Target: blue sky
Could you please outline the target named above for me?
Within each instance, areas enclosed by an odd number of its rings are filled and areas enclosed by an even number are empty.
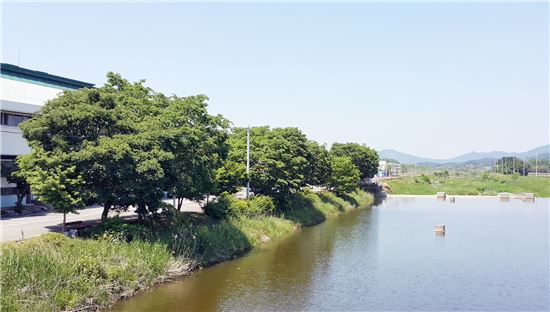
[[[322,143],[349,142],[365,143],[377,149],[391,148],[423,156],[444,158],[471,151],[523,151],[549,142],[548,5],[544,3],[516,4],[473,3],[465,4],[436,3],[278,4],[106,3],[102,4],[66,3],[4,3],[2,15],[2,62],[17,64],[19,53],[21,66],[100,84],[108,71],[118,72],[131,80],[146,79],[149,86],[164,93],[183,95],[202,93],[210,97],[210,112],[222,114],[238,125],[298,126],[310,137]]]

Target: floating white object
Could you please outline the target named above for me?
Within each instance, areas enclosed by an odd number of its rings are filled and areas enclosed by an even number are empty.
[[[439,200],[439,198],[445,199],[446,197],[446,193],[444,192],[437,192],[436,196]]]
[[[436,225],[434,230],[432,231],[440,233],[445,233],[445,225]]]
[[[455,203],[455,197],[450,197],[450,203]]]
[[[504,192],[497,194],[497,198],[500,200],[509,200],[510,198],[510,193]]]

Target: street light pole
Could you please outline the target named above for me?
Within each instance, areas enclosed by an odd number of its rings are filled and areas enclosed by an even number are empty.
[[[246,168],[247,178],[248,178],[246,190],[246,196],[247,200],[249,198],[250,190],[250,178],[249,174],[250,168],[250,126],[248,126],[247,131],[247,153]]]

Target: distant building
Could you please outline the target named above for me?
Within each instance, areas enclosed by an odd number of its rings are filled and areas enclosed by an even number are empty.
[[[388,176],[387,175],[387,166],[388,162],[384,160],[380,160],[378,166],[378,172],[377,176],[382,177]]]
[[[392,176],[400,176],[402,175],[402,171],[401,164],[397,163],[390,163],[389,166],[389,175]]]
[[[380,160],[379,163],[377,176],[379,177],[398,176],[402,175],[402,171],[401,164],[387,161],[385,160]]]
[[[56,97],[61,91],[83,88],[90,88],[94,86],[93,84],[20,67],[9,64],[0,63],[0,114],[1,162],[12,161],[19,155],[29,153],[30,149],[18,126],[22,122],[32,117],[32,114],[38,111],[47,101]],[[1,201],[0,208],[13,206],[16,202],[16,198],[14,190],[14,185],[7,183],[6,179],[2,176],[0,185],[1,187]]]

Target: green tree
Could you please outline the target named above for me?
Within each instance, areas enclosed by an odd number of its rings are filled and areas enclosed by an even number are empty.
[[[214,186],[214,174],[224,158],[227,121],[220,116],[211,116],[206,113],[206,96],[195,96],[182,98],[174,96],[168,97],[145,86],[143,81],[131,83],[114,73],[108,73],[108,79],[105,85],[96,89],[83,89],[68,91],[50,101],[31,119],[21,125],[24,135],[33,149],[43,149],[48,152],[62,153],[67,156],[65,161],[83,176],[88,197],[86,201],[103,205],[102,219],[106,218],[110,210],[125,210],[132,206],[137,207],[136,212],[142,217],[148,213],[156,213],[162,205],[163,190],[173,192],[184,198],[197,199]]]
[[[299,190],[309,184],[315,184],[325,178],[327,169],[326,153],[322,151],[322,147],[311,141],[297,128],[277,128],[271,129],[267,127],[251,127],[251,145],[250,172],[251,188],[254,193],[272,196],[276,198],[282,198],[291,193]],[[228,161],[240,164],[246,164],[246,128],[234,128],[228,142],[230,149]],[[241,171],[233,170],[237,178],[231,179],[238,182]]]
[[[550,171],[550,154],[544,154],[540,155],[536,158],[532,158],[527,161],[527,165],[531,168],[531,172],[544,173],[549,173]]]
[[[326,184],[330,176],[331,172],[331,161],[329,153],[324,145],[319,145],[316,141],[310,140],[306,143],[306,148],[307,154],[306,158],[308,163],[308,166],[306,174],[306,184],[317,186]]]
[[[82,174],[91,197],[88,201],[102,204],[104,208],[101,218],[105,219],[110,209],[124,210],[131,206],[138,206],[137,212],[141,215],[147,213],[147,205],[152,210],[161,204],[162,192],[159,188],[164,174],[161,162],[169,159],[171,155],[160,149],[158,142],[154,141],[147,121],[163,110],[158,104],[163,98],[144,86],[142,81],[135,83],[130,83],[117,74],[109,73],[107,84],[97,89],[82,89],[65,92],[60,96],[50,101],[31,119],[21,125],[24,135],[33,149],[42,148],[46,151],[54,151],[68,155],[66,161]]]
[[[497,159],[497,164],[496,171],[506,174],[512,174],[516,173],[520,175],[528,175],[531,169],[530,165],[526,162],[524,167],[524,162],[520,159],[516,157],[504,157],[498,160]]]
[[[207,97],[202,95],[183,98],[173,96],[167,99],[163,112],[154,119],[151,128],[156,129],[156,140],[160,141],[163,149],[170,152],[174,157],[165,163],[166,180],[165,188],[175,194],[178,199],[178,209],[181,209],[181,205],[184,198],[192,200],[201,200],[208,194],[215,192],[216,182],[216,172],[223,164],[228,152],[228,146],[226,142],[228,134],[229,121],[219,115],[215,116],[209,115],[207,111]]]
[[[246,169],[246,165],[241,162],[231,161],[227,160],[216,172],[215,180],[216,182],[216,186],[214,194],[218,195],[222,193],[226,192],[231,194],[236,192],[246,184],[247,180]]]
[[[15,211],[21,213],[23,209],[22,203],[24,198],[30,193],[30,186],[25,179],[17,174],[19,168],[16,162],[12,161],[3,161],[1,167],[2,177],[5,177],[8,183],[12,183],[16,185],[15,187],[17,200],[15,204]]]
[[[334,156],[339,157],[347,156],[351,158],[355,166],[359,169],[360,173],[360,178],[363,179],[372,178],[378,171],[378,166],[379,158],[378,154],[375,150],[368,147],[364,145],[360,145],[355,143],[348,143],[344,144],[340,143],[334,143],[331,148],[330,154]]]
[[[18,177],[23,178],[29,183],[39,200],[51,205],[55,211],[63,214],[62,232],[65,232],[66,213],[76,213],[76,209],[84,207],[84,181],[81,175],[78,174],[75,166],[68,166],[65,157],[57,153],[47,152],[42,149],[34,149],[31,154],[19,156],[16,161],[21,169],[15,173]]]
[[[331,159],[331,175],[328,181],[328,185],[331,190],[338,194],[343,194],[347,192],[350,192],[356,189],[360,180],[360,173],[359,169],[355,166],[351,158],[347,156],[340,157],[338,156],[332,156]]]

